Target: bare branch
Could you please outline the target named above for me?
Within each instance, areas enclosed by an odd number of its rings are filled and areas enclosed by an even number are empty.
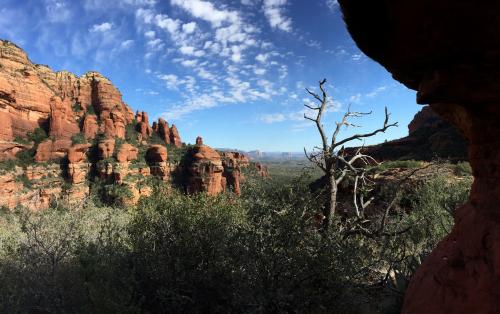
[[[390,124],[388,123],[390,114],[388,112],[387,107],[385,107],[385,118],[384,122],[383,127],[376,130],[372,132],[364,134],[357,134],[347,138],[332,145],[333,148],[339,146],[356,139],[359,140],[376,135],[376,134],[385,132],[388,128],[393,127],[398,125],[398,123],[397,122]]]

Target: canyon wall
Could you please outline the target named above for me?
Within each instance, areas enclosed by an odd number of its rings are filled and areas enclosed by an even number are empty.
[[[172,173],[187,173],[181,167],[188,168],[185,189],[190,192],[204,192],[213,195],[226,191],[226,182],[239,195],[240,177],[238,173],[242,156],[227,156],[223,158],[208,146],[201,144],[191,148],[182,143],[177,127],[160,118],[151,125],[147,112],[133,112],[129,106],[123,102],[121,94],[111,81],[97,72],[88,72],[80,77],[65,71],[55,72],[47,66],[32,63],[22,49],[9,41],[0,41],[0,153],[0,206],[12,208],[21,203],[35,209],[45,208],[55,201],[62,200],[76,203],[88,197],[92,191],[106,201],[133,204],[143,195],[151,194],[151,179],[170,182]],[[169,159],[169,152],[178,155],[189,163]],[[241,167],[249,166],[247,161]]]

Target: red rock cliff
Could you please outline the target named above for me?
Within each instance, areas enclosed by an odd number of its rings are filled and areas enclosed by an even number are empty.
[[[456,211],[455,226],[451,232],[425,260],[411,281],[405,297],[403,313],[499,313],[498,293],[500,285],[500,168],[498,156],[500,156],[500,90],[499,86],[500,68],[500,20],[498,16],[500,5],[499,1],[445,0],[375,0],[371,1],[351,0],[339,0],[349,30],[359,47],[368,55],[383,65],[398,80],[418,92],[417,101],[423,104],[429,103],[434,111],[459,128],[468,141],[468,155],[475,177],[469,201]]]

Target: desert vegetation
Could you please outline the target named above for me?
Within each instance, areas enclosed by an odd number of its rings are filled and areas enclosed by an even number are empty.
[[[128,207],[118,203],[113,207],[100,204],[92,196],[80,206],[53,204],[49,210],[35,212],[19,207],[14,211],[3,210],[0,217],[0,311],[5,313],[24,312],[117,312],[124,313],[151,312],[188,313],[225,312],[261,313],[291,312],[398,313],[407,281],[421,261],[451,229],[454,209],[467,199],[471,181],[471,175],[450,171],[437,174],[427,170],[424,180],[415,181],[408,193],[394,194],[394,185],[387,183],[377,192],[380,204],[398,199],[388,216],[385,233],[374,238],[352,230],[357,218],[338,214],[332,219],[332,232],[322,233],[315,220],[315,214],[321,211],[323,190],[310,188],[320,177],[319,173],[298,165],[282,164],[271,167],[270,172],[283,175],[267,179],[249,176],[239,198],[230,193],[210,197],[202,193],[189,196],[168,188],[164,182],[157,181],[153,184],[155,190],[150,197],[142,197],[137,205]],[[382,213],[372,213],[371,221],[382,219]],[[412,226],[397,236],[390,231]],[[338,208],[353,206],[339,200]]]

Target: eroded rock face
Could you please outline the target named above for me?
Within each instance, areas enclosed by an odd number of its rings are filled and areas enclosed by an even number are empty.
[[[120,150],[119,148],[116,158],[119,163],[129,162],[137,159],[138,155],[138,149],[132,145],[127,143],[121,145]]]
[[[35,157],[35,162],[46,162],[52,160],[63,159],[67,154],[68,149],[70,148],[72,144],[71,140],[67,139],[56,139],[58,140],[47,139],[38,145]]]
[[[198,145],[194,146],[191,153],[192,162],[188,165],[188,169],[189,176],[187,186],[187,192],[190,193],[204,192],[210,195],[216,195],[221,193],[225,188],[225,183],[222,176],[224,169],[220,155],[213,149],[208,146],[204,145],[202,139],[197,140]]]
[[[148,164],[150,169],[151,175],[158,177],[165,181],[169,179],[170,169],[169,165],[167,162],[168,155],[167,150],[164,146],[160,145],[151,145],[149,149],[147,150],[146,155],[146,160]]]
[[[182,142],[176,126],[175,125],[172,125],[171,129],[170,127],[170,144],[176,146],[176,147],[180,147],[182,146]]]
[[[339,0],[349,29],[355,41],[366,54],[382,64],[395,78],[409,87],[418,91],[417,98],[418,103],[429,103],[433,110],[460,129],[468,141],[468,155],[475,177],[469,201],[456,212],[454,228],[426,259],[413,277],[407,290],[403,309],[403,313],[497,313],[499,308],[497,292],[500,288],[500,192],[499,142],[500,134],[500,91],[499,87],[500,65],[500,34],[498,30],[500,23],[496,13],[500,11],[500,2],[494,1],[483,2],[442,0],[398,1],[385,0],[371,1]]]
[[[83,124],[83,130],[84,135],[87,140],[91,140],[95,138],[99,131],[99,128],[97,120],[97,116],[94,114],[89,114],[85,116]]]
[[[114,152],[115,146],[115,140],[113,139],[105,139],[107,140],[102,140],[98,145],[98,150],[99,158],[102,159],[107,159],[112,157]]]

